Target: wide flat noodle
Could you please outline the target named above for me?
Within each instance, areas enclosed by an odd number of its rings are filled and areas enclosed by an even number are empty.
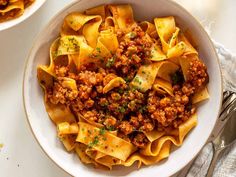
[[[41,87],[45,90],[49,89],[47,88],[51,88],[53,87],[54,77],[55,79],[55,75],[51,70],[50,72],[50,67],[43,66],[39,66],[37,69],[37,76]]]
[[[71,89],[72,90],[78,92],[76,82],[75,80],[67,77],[60,77],[62,87],[65,88]]]
[[[96,60],[95,59],[91,57],[94,50],[90,46],[85,43],[81,43],[80,45],[79,52],[78,54],[72,54],[68,55],[68,58],[75,63],[76,66],[78,70],[79,70],[82,65],[89,63],[96,62]]]
[[[87,145],[91,145],[92,142],[93,144],[93,148],[97,150],[98,151],[124,161],[129,157],[129,155],[133,153],[136,149],[132,144],[108,132],[106,132],[102,135],[98,133],[100,129],[89,124],[83,122],[79,122],[79,132],[76,141],[79,142],[83,143]],[[93,143],[97,138],[98,143]]]
[[[117,49],[119,45],[118,41],[117,36],[114,32],[113,30],[109,29],[105,30],[100,32],[100,38],[99,36],[98,41],[102,43],[107,49],[108,51],[109,49],[110,53],[114,54]]]
[[[148,132],[144,132],[145,135],[150,142],[154,142],[153,141],[158,139],[164,135],[166,133],[164,131],[160,131],[155,130]]]
[[[76,123],[69,124],[68,122],[60,122],[62,123],[58,123],[57,126],[58,137],[60,137],[64,135],[71,134],[78,134],[78,124]]]
[[[118,26],[115,21],[113,17],[111,16],[107,16],[109,17],[106,17],[104,24],[105,29],[112,29],[113,30],[118,29]]]
[[[123,164],[123,161],[119,159],[113,157],[105,154],[101,152],[97,151],[96,150],[96,155],[94,156],[94,160],[99,164],[103,165],[107,167],[111,170],[113,168],[111,167],[115,165],[119,165]],[[88,154],[88,151],[87,152]]]
[[[124,165],[127,166],[131,166],[134,162],[138,161],[138,166],[139,168],[142,164],[146,165],[150,165],[155,163],[169,156],[170,152],[171,145],[172,143],[177,146],[181,146],[183,142],[184,137],[186,136],[191,129],[197,125],[197,116],[198,115],[194,114],[185,122],[179,126],[178,131],[178,137],[163,135],[165,133],[161,132],[157,132],[159,133],[157,137],[155,137],[156,135],[155,134],[151,134],[156,138],[148,138],[154,140],[151,142],[149,142],[145,149],[140,150],[140,153],[136,153],[132,155],[125,161]]]
[[[124,166],[129,166],[133,165],[137,160],[138,164],[138,168],[140,168],[142,164],[147,165],[151,165],[156,163],[168,157],[170,153],[171,143],[170,141],[166,141],[162,146],[160,150],[158,155],[156,156],[146,156],[139,153],[136,153],[132,155],[131,156],[124,164]]]
[[[98,35],[99,37],[99,27],[101,24],[102,20],[100,16],[96,17],[98,18],[97,21],[88,23],[84,25],[83,30],[83,34],[87,41],[90,46],[94,48],[96,46]]]
[[[70,110],[69,108],[64,105],[60,104],[56,104],[56,105],[49,102],[50,101],[45,101],[45,106],[48,114],[52,121],[56,124],[64,122],[72,123],[76,122],[76,120],[74,116]]]
[[[61,59],[60,56],[64,56],[68,54],[76,52],[75,51],[74,46],[72,47],[72,43],[67,41],[71,38],[66,37],[61,39],[59,38],[58,38],[54,41],[50,47],[50,62],[48,66],[44,65],[42,65],[38,66],[37,71],[37,76],[41,86],[45,89],[51,88],[53,86],[53,82],[55,78],[56,80],[56,74],[54,73],[55,65],[56,62],[64,65],[65,62],[66,61]],[[66,65],[70,66],[71,64],[71,60],[68,58]]]
[[[168,53],[166,52],[173,46],[170,46],[169,42],[171,38],[175,32],[176,30],[175,21],[173,16],[169,16],[171,17],[157,18],[155,18],[154,21],[158,35],[160,38],[162,45],[162,49],[164,53]],[[174,37],[176,35],[175,33]]]
[[[94,15],[86,15],[78,12],[75,12],[71,13],[65,17],[64,21],[66,22],[69,27],[75,31],[81,30],[79,29],[82,28],[82,26],[91,20],[95,19],[100,16]]]
[[[62,55],[76,54],[79,53],[80,47],[80,46],[82,43],[86,43],[85,38],[82,36],[64,36],[59,39],[59,45],[57,51],[57,56]]]
[[[160,65],[159,67],[159,63],[151,63],[153,64],[146,65],[142,65],[139,69],[136,75],[132,81],[131,80],[130,86],[138,89],[143,92],[144,92],[151,88],[154,82],[158,72]]]
[[[59,137],[60,139],[67,151],[69,151],[69,152],[75,149],[76,143],[75,139],[76,141],[76,136],[69,134],[65,135],[63,135]]]
[[[147,21],[142,21],[139,25],[145,33],[147,33],[150,37],[155,38],[157,37],[157,32],[154,24],[151,23]]]
[[[171,75],[176,72],[179,68],[180,67],[172,62],[168,61],[163,61],[159,63],[159,66],[157,72],[157,76],[169,82],[171,82]]]
[[[167,53],[167,57],[170,58],[179,57],[184,54],[184,53],[186,49],[187,48],[185,43],[183,42],[181,42],[179,43],[173,47],[168,50]]]
[[[208,92],[207,87],[203,87],[203,88],[199,90],[193,95],[192,100],[192,104],[196,104],[202,101],[209,99],[209,97],[210,97]]]
[[[179,42],[183,42],[184,43],[186,48],[185,47],[184,55],[198,55],[198,52],[196,50],[191,44],[188,40],[183,33],[180,33],[178,36],[178,40]]]
[[[117,77],[113,79],[106,85],[105,86],[103,89],[103,93],[106,93],[113,89],[113,88],[118,87],[122,84],[125,84],[126,83],[124,79],[120,77]]]
[[[90,124],[94,126],[99,128],[103,128],[105,126],[103,124],[95,122],[85,118],[81,113],[77,113],[77,117],[79,118],[79,122],[85,122]]]
[[[75,147],[75,150],[78,156],[83,163],[88,164],[95,164],[95,166],[99,166],[98,165],[95,161],[95,160],[88,156],[85,152],[87,148],[87,146],[85,144],[81,143],[77,143]]]
[[[173,91],[172,84],[169,82],[163,79],[157,78],[154,83],[153,85],[153,89],[157,91],[158,93],[162,94],[166,94],[166,93],[172,96],[173,96]]]
[[[162,51],[160,47],[161,46],[156,45],[158,44],[153,44],[153,46],[151,48],[151,55],[150,60],[153,61],[161,61],[167,59],[167,57]]]
[[[148,143],[148,144],[144,150],[143,148],[140,152],[144,155],[151,156],[157,156],[159,153],[163,145],[166,141],[171,141],[174,145],[179,146],[181,146],[184,138],[187,133],[194,127],[197,125],[197,116],[198,115],[194,114],[186,121],[179,126],[178,131],[178,137],[170,136],[163,136],[160,138],[152,142]]]
[[[66,16],[64,22],[63,26],[61,30],[61,35],[64,36],[71,33],[76,34],[69,29],[78,32],[80,29],[86,40],[91,47],[95,47],[97,42],[97,40],[99,33],[99,27],[102,21],[102,17],[99,15],[87,15],[77,12],[73,12]]]
[[[131,6],[129,5],[109,5],[109,9],[110,9],[116,24],[118,25],[119,29],[123,30],[124,31],[129,31],[132,25],[136,24],[135,23],[133,16],[133,11]]]
[[[104,21],[106,14],[105,10],[105,6],[104,5],[100,5],[102,6],[99,6],[85,10],[85,14],[90,15],[97,15],[101,16]]]

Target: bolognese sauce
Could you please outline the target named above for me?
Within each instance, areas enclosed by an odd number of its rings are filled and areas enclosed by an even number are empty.
[[[191,104],[191,96],[208,81],[208,76],[206,66],[199,60],[194,60],[190,63],[190,67],[188,71],[188,77],[185,82],[183,78],[183,73],[179,70],[171,76],[173,89],[173,96],[165,94],[161,94],[152,89],[150,89],[144,93],[137,89],[129,86],[129,84],[134,78],[139,67],[144,64],[151,62],[147,59],[152,55],[150,49],[153,43],[148,40],[140,26],[136,26],[127,34],[117,31],[117,35],[120,36],[120,43],[118,48],[112,57],[107,60],[104,67],[96,66],[92,64],[83,65],[80,70],[75,71],[77,72],[70,71],[68,67],[57,65],[55,68],[55,72],[58,78],[54,82],[53,87],[47,91],[47,99],[54,104],[60,103],[67,105],[75,115],[82,114],[87,120],[102,124],[107,130],[117,130],[119,137],[131,142],[137,147],[142,148],[148,143],[148,139],[143,134],[149,132],[155,129],[163,131],[173,128],[178,128],[178,126],[196,112],[195,106]],[[122,77],[126,82],[119,85],[119,87],[114,88],[106,93],[103,93],[103,89],[110,81],[117,77]],[[63,87],[62,81],[59,77],[67,77],[75,79],[78,91],[78,93],[68,88]]]

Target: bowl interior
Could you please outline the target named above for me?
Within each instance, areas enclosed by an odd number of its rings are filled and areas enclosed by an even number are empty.
[[[57,14],[41,32],[38,36],[32,49],[26,67],[24,81],[24,99],[25,107],[29,123],[33,133],[40,145],[49,157],[67,172],[74,176],[108,176],[150,176],[155,176],[159,174],[162,176],[169,176],[175,173],[185,166],[200,150],[205,143],[214,127],[219,111],[221,103],[222,92],[221,75],[217,57],[213,46],[207,34],[197,21],[185,10],[174,2],[167,0],[158,0],[154,1],[150,0],[143,1],[123,0],[95,0],[91,1],[81,0],[70,5]],[[182,29],[190,31],[198,48],[201,57],[207,66],[210,80],[208,87],[210,95],[210,99],[201,104],[198,109],[198,126],[192,130],[186,138],[182,146],[176,149],[171,153],[169,158],[158,164],[146,167],[136,170],[136,166],[129,168],[118,167],[111,171],[104,171],[92,168],[82,164],[75,154],[70,154],[66,152],[56,136],[56,127],[49,119],[43,103],[43,92],[38,83],[36,75],[36,69],[39,64],[47,64],[49,61],[49,48],[52,41],[58,36],[60,27],[64,18],[69,12],[76,11],[82,11],[88,8],[103,4],[108,4],[111,3],[130,3],[134,9],[135,20],[153,20],[154,17],[168,16],[172,15],[175,16],[178,24]]]
[[[23,21],[29,17],[41,7],[46,1],[47,0],[36,0],[35,2],[25,9],[23,14],[20,16],[14,19],[13,19],[0,23],[0,31],[2,31],[12,27],[18,24]]]

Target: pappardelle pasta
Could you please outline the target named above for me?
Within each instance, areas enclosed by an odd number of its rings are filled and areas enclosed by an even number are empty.
[[[24,9],[31,5],[35,0],[0,0],[0,22],[3,22],[20,16],[24,13]]]
[[[132,8],[130,5],[102,5],[82,12],[74,12],[67,15],[64,20],[61,28],[60,35],[50,46],[50,65],[38,65],[37,76],[40,84],[44,91],[45,106],[50,118],[57,125],[57,134],[67,150],[75,152],[83,163],[111,169],[116,165],[130,166],[136,162],[138,166],[155,164],[170,155],[171,146],[181,146],[185,137],[197,124],[196,108],[198,103],[209,98],[206,85],[209,81],[206,65],[200,60],[198,53],[181,29],[177,27],[173,16],[154,18],[153,22],[144,21],[138,22],[134,20]]]

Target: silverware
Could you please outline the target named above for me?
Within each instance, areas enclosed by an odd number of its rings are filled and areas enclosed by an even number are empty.
[[[222,108],[226,110],[222,110],[223,115],[220,116],[223,117],[229,117],[224,127],[217,137],[211,142],[213,146],[213,157],[210,164],[209,168],[207,172],[206,177],[211,177],[213,174],[214,168],[218,159],[219,154],[227,147],[231,145],[236,139],[236,131],[235,133],[236,127],[236,118],[233,113],[236,109],[236,102],[235,95],[233,95],[234,97],[233,101],[231,101],[229,107]],[[231,99],[229,101],[233,99],[231,97]]]
[[[217,121],[214,129],[206,144],[210,143],[217,138],[220,133],[223,129],[227,122],[230,118],[232,114],[236,111],[236,93],[229,91],[225,91],[223,95],[223,98],[221,112]],[[196,156],[189,164],[185,166],[185,168],[180,171],[177,175],[173,175],[172,177],[186,177],[187,175],[189,176],[191,175],[188,175],[191,170],[192,166],[195,162],[197,158]],[[203,149],[205,147],[204,145]]]

